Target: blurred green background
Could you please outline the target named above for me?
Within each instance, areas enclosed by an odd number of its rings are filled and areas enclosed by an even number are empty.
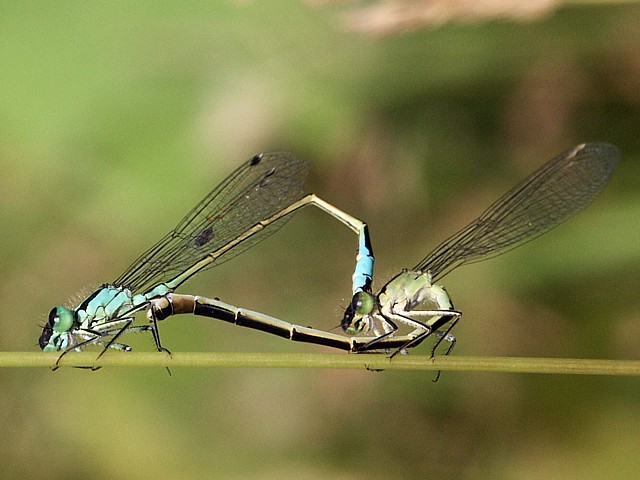
[[[607,191],[585,212],[552,233],[505,256],[451,273],[444,282],[464,317],[455,331],[459,341],[454,355],[497,355],[637,359],[640,345],[640,226],[640,5],[554,5],[544,12],[522,12],[517,2],[467,2],[468,11],[452,2],[384,2],[3,2],[0,8],[0,272],[0,349],[35,352],[41,326],[52,305],[75,302],[102,282],[111,281],[237,165],[259,151],[292,150],[314,163],[307,189],[370,223],[380,286],[402,267],[411,267],[439,242],[472,219],[501,194],[554,155],[586,140],[616,143],[623,158]],[[448,372],[435,385],[429,372],[175,369],[170,378],[163,369],[113,369],[92,372],[74,369],[3,369],[0,373],[0,469],[3,478],[79,479],[214,478],[382,479],[387,478],[636,478],[640,467],[640,384],[639,379]],[[243,255],[187,283],[182,292],[212,296],[300,324],[328,328],[336,325],[349,298],[356,240],[343,226],[311,209],[298,215],[277,234]],[[205,319],[181,316],[162,324],[163,342],[174,351],[328,351]],[[138,350],[154,350],[150,337],[132,338]]]

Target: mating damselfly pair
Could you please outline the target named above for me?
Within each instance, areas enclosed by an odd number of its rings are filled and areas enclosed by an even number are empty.
[[[130,347],[119,341],[123,334],[134,332],[151,332],[158,351],[166,351],[160,340],[158,322],[172,315],[189,313],[213,318],[278,335],[292,340],[328,346],[352,352],[384,351],[394,354],[416,346],[432,334],[437,338],[432,354],[443,340],[448,342],[447,355],[456,343],[450,332],[461,317],[444,288],[434,282],[461,265],[481,261],[501,254],[545,233],[586,207],[606,185],[619,158],[619,152],[614,146],[602,143],[578,145],[546,163],[499,199],[474,221],[443,242],[412,269],[401,271],[374,295],[372,285],[374,260],[367,225],[313,194],[303,195],[303,185],[309,170],[309,163],[288,152],[263,153],[255,156],[239,167],[189,212],[176,227],[142,255],[113,283],[103,285],[73,308],[58,306],[52,309],[39,340],[40,347],[46,352],[80,350],[89,345],[102,346],[102,353],[109,349],[129,351]],[[353,296],[341,322],[342,329],[350,336],[297,325],[260,313],[238,308],[215,299],[175,293],[176,289],[198,272],[218,265],[251,247],[281,227],[293,213],[308,205],[314,205],[338,220],[358,235],[358,251],[352,289]],[[141,325],[134,324],[136,313],[145,311],[149,322]],[[398,335],[399,323],[413,330],[405,335]]]

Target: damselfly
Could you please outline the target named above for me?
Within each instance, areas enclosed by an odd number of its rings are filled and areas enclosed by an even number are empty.
[[[337,219],[359,235],[360,245],[354,282],[354,291],[370,284],[374,260],[367,249],[368,237],[365,224],[312,194],[303,196],[303,185],[309,170],[309,163],[286,151],[256,155],[237,169],[201,201],[162,239],[139,257],[118,279],[97,289],[73,308],[59,306],[52,308],[39,340],[40,347],[45,352],[79,350],[88,345],[93,344],[105,347],[100,355],[109,348],[128,351],[131,347],[116,341],[125,332],[151,332],[158,351],[166,351],[161,344],[157,321],[169,315],[181,312],[192,296],[172,293],[192,276],[205,269],[216,266],[249,248],[273,233],[297,210],[307,205],[314,205]],[[224,305],[215,311],[224,319],[236,308],[216,300],[206,299],[208,306],[207,312],[213,313],[212,305]],[[261,330],[270,331],[273,319],[263,315],[249,325]],[[151,323],[143,325],[134,325],[135,313],[146,310]],[[314,329],[305,329],[308,335],[313,336]],[[261,314],[250,312],[255,317]]]
[[[494,257],[540,236],[566,220],[587,206],[606,185],[619,159],[619,153],[615,146],[599,143],[579,145],[561,154],[541,167],[495,202],[478,218],[439,245],[411,270],[402,270],[375,295],[366,287],[356,291],[345,313],[341,324],[344,331],[350,334],[373,333],[375,338],[366,343],[363,350],[371,350],[380,342],[392,337],[398,329],[398,324],[404,324],[412,328],[411,338],[394,353],[416,345],[433,334],[439,338],[432,350],[432,355],[443,340],[450,343],[445,355],[455,346],[455,338],[450,333],[462,315],[455,308],[445,288],[433,283],[457,267]]]

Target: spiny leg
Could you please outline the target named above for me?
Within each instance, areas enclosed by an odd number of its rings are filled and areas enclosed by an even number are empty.
[[[149,318],[150,317],[152,324],[150,327],[158,352],[166,352],[171,359],[172,355],[170,351],[162,346],[161,344],[158,326],[158,322],[155,310],[152,305],[148,310],[147,314]],[[172,375],[171,371],[169,367],[165,367],[170,377]]]
[[[156,314],[154,308],[149,308],[147,315],[150,319],[152,324],[150,329],[152,333],[158,352],[166,352],[171,358],[171,352],[167,349],[162,346],[158,326],[158,322]]]
[[[444,310],[440,311],[412,311],[411,316],[428,316],[434,318],[434,321],[423,323],[411,318],[412,321],[420,325],[414,332],[418,334],[415,337],[400,348],[397,352],[409,348],[414,347],[423,341],[432,334],[440,337],[440,339],[432,350],[432,358],[437,347],[446,336],[461,316],[461,312],[450,310]],[[442,336],[439,335],[439,328],[452,321],[452,324]]]
[[[373,347],[381,341],[392,336],[398,330],[398,326],[394,322],[388,318],[383,316],[383,320],[387,325],[391,327],[391,329],[385,333],[378,336],[359,347],[357,351],[362,352],[371,350],[375,349]]]
[[[448,356],[456,345],[456,338],[452,335],[450,335],[450,332],[461,318],[461,316],[458,316],[450,321],[450,325],[448,327],[445,332],[435,331],[434,334],[439,337],[439,339],[432,349],[432,358],[435,357],[435,352],[442,342],[446,341],[450,344],[445,353],[444,356]]]
[[[132,324],[134,320],[133,318],[129,318],[125,323],[118,331],[118,332],[114,334],[110,340],[105,344],[103,349],[97,357],[96,360],[100,359],[105,352],[110,348],[119,349],[115,345],[119,346],[123,344],[116,343],[116,341]],[[130,351],[131,347],[125,346],[124,351]]]
[[[392,358],[399,353],[406,353],[407,348],[415,347],[433,333],[437,331],[440,326],[450,321],[452,316],[458,318],[462,313],[452,310],[416,310],[412,311],[399,313],[395,312],[384,317],[387,322],[391,318],[414,328],[413,333],[415,337],[396,350],[389,358]],[[432,320],[427,321],[420,321],[415,317],[427,317]]]
[[[63,351],[58,357],[52,369],[54,371],[59,368],[59,364],[62,358],[69,352],[97,342],[102,335],[98,332],[90,330],[83,330],[84,333],[80,333],[80,335],[87,334],[92,335],[94,337],[88,338],[81,342],[69,347]]]

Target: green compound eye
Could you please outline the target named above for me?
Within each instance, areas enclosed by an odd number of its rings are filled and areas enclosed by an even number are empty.
[[[375,302],[374,298],[371,294],[361,291],[355,294],[352,299],[351,303],[351,307],[356,315],[364,316],[370,314],[375,306]]]
[[[61,306],[57,306],[50,312],[49,319],[49,323],[54,331],[63,333],[68,331],[72,328],[74,320],[73,314],[70,310],[65,307]]]

